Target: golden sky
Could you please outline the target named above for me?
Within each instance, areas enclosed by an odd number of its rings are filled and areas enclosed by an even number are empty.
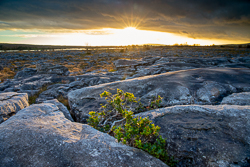
[[[89,45],[93,46],[110,45],[153,44],[197,44],[205,45],[218,44],[250,43],[250,1],[246,0],[219,0],[215,1],[211,0],[205,0],[201,1],[193,0],[113,0],[73,0],[69,1],[63,0],[38,0],[34,1],[28,0],[0,0],[0,42],[5,43],[18,43],[35,44],[58,45]]]

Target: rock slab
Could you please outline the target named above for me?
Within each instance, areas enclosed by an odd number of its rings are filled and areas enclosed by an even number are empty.
[[[17,73],[14,78],[17,79],[30,77],[36,74],[37,70],[32,68],[24,68],[24,69],[18,72]]]
[[[93,86],[71,91],[68,95],[69,103],[73,113],[76,116],[77,122],[85,122],[89,111],[96,111],[99,109],[100,105],[105,103],[105,99],[98,96],[104,91],[108,91],[115,95],[117,88],[124,90],[122,91],[133,93],[136,97],[141,98],[141,102],[147,106],[153,95],[154,96],[160,95],[163,99],[161,104],[164,106],[183,105],[193,104],[212,105],[219,104],[224,97],[237,92],[244,92],[250,91],[250,69],[218,68],[201,68],[199,69],[195,69],[164,73],[162,74],[143,77],[110,83]]]
[[[64,66],[60,65],[56,65],[58,64],[54,65],[49,63],[40,63],[42,64],[38,64],[36,65],[37,73],[40,74],[51,74],[64,75],[68,75],[69,73],[68,68]]]
[[[28,99],[28,95],[25,93],[7,92],[5,93],[1,93],[0,96],[0,123],[2,123],[3,122],[16,113],[20,110],[24,108],[29,106]]]
[[[71,115],[70,114],[70,113],[67,108],[66,106],[65,106],[56,99],[52,99],[54,100],[48,100],[43,102],[46,103],[50,103],[54,104],[58,107],[61,112],[63,112],[63,113],[65,117],[66,118],[71,121],[73,122],[74,121]]]
[[[114,64],[116,68],[122,68],[126,67],[135,66],[139,64],[143,64],[142,63],[141,61],[132,60],[121,59],[114,61]]]
[[[240,93],[233,93],[233,94],[223,98],[222,102],[220,103],[222,104],[237,105],[250,105],[250,92],[244,92]]]
[[[166,140],[168,153],[173,156],[178,160],[178,166],[207,166],[211,167],[232,166],[250,166],[250,106],[226,105],[211,106],[207,105],[185,105],[183,106],[176,106],[158,109],[139,114],[138,116],[144,117],[148,117],[157,125],[161,128],[160,133]]]
[[[0,125],[0,166],[16,167],[21,166],[48,167],[72,166],[79,167],[85,166],[92,167],[106,167],[129,166],[133,167],[140,166],[147,166],[162,167],[167,166],[161,161],[153,157],[141,150],[117,143],[115,138],[112,137],[107,134],[100,132],[85,124],[81,124],[72,122],[66,118],[57,106],[51,103],[44,103],[42,104],[35,104],[18,112],[17,114],[1,124]]]

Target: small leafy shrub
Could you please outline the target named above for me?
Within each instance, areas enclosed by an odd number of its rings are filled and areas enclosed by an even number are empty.
[[[166,150],[165,151],[165,146],[166,142],[165,141],[159,134],[160,127],[153,124],[152,123],[148,118],[143,118],[133,117],[133,112],[129,111],[125,111],[124,114],[125,119],[126,123],[118,126],[114,126],[112,129],[115,138],[117,138],[118,142],[122,142],[124,144],[141,149],[149,153],[155,157],[160,159],[166,163],[170,160]]]
[[[105,91],[99,96],[104,97],[108,104],[102,105],[102,110],[99,112],[89,112],[90,117],[88,120],[88,124],[97,129],[103,132],[107,132],[118,140],[118,142],[122,142],[124,144],[141,149],[147,152],[153,156],[160,159],[167,164],[174,167],[175,163],[174,160],[168,156],[167,152],[165,149],[166,142],[159,134],[160,127],[155,125],[147,118],[135,117],[133,112],[131,111],[137,104],[136,110],[140,110],[143,111],[160,107],[160,104],[162,99],[161,96],[153,97],[149,105],[145,107],[137,100],[134,94],[126,92],[125,94],[121,89],[117,89],[117,94],[113,95],[109,92]]]
[[[143,112],[154,109],[160,108],[163,106],[160,104],[162,101],[162,97],[158,95],[157,98],[154,96],[152,97],[150,101],[148,106],[143,106],[141,102],[139,102],[137,107],[135,108],[135,112],[138,113]]]
[[[107,104],[101,106],[102,110],[101,112],[95,112],[93,111],[89,113],[90,117],[88,120],[89,124],[95,128],[101,131],[106,132],[110,131],[110,129],[116,121],[123,119],[123,115],[125,110],[131,110],[132,108],[133,103],[137,103],[136,99],[132,93],[127,93],[129,92],[124,93],[121,89],[117,89],[117,94],[113,95],[109,92],[105,91],[101,94],[100,93],[100,97],[104,97],[107,102]]]

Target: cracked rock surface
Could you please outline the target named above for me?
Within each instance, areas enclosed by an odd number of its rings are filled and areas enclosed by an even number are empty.
[[[64,115],[57,106],[51,103],[44,103],[42,104],[35,104],[22,110],[0,125],[0,166],[7,166],[11,167],[22,166],[26,166],[43,167],[48,166],[52,167],[65,166],[74,166],[78,167],[85,166],[93,167],[128,166],[134,167],[141,166],[168,167],[163,162],[141,150],[117,143],[115,139],[107,134],[98,131],[88,125],[76,123],[66,119]]]
[[[161,105],[165,106],[182,105],[193,104],[212,105],[219,104],[224,97],[234,93],[246,91],[245,92],[250,91],[250,69],[218,68],[200,68],[198,69],[194,69],[171,72],[155,75],[120,81],[93,86],[75,90],[70,92],[68,95],[69,103],[74,114],[78,122],[86,122],[86,118],[88,115],[89,111],[97,111],[101,104],[105,104],[105,100],[98,95],[104,91],[108,91],[115,94],[118,88],[124,91],[133,93],[136,97],[140,97],[143,104],[147,106],[151,97],[159,95],[163,98]]]
[[[223,98],[222,102],[220,103],[223,104],[238,105],[250,105],[250,92],[244,92],[240,93],[233,93],[233,94]]]
[[[209,166],[213,167],[226,166],[250,166],[250,106],[226,105],[208,106],[210,105],[187,105],[185,106],[176,106],[158,109],[139,114],[137,115],[143,117],[148,117],[157,125],[161,128],[160,133],[166,140],[168,153],[173,156],[179,161],[177,166]]]
[[[16,113],[20,110],[28,106],[29,106],[28,99],[28,95],[25,93],[7,92],[5,93],[0,93],[0,123],[2,123],[3,122]]]
[[[46,103],[50,103],[55,104],[64,115],[65,117],[66,118],[71,121],[74,122],[74,121],[71,115],[70,114],[70,113],[67,108],[66,106],[65,106],[56,99],[52,99],[54,100],[48,100],[43,102]]]

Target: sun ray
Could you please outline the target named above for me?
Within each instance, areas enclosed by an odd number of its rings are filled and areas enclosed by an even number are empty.
[[[130,26],[129,16],[127,15],[126,15],[128,26]]]
[[[130,27],[134,26],[133,25],[133,12],[131,12],[130,19]]]
[[[122,20],[125,25],[125,27],[128,27],[129,26],[125,21],[122,16],[121,18]]]
[[[142,17],[144,18],[141,18],[135,26],[135,27],[139,27],[139,26],[143,20],[144,20],[146,16]]]

